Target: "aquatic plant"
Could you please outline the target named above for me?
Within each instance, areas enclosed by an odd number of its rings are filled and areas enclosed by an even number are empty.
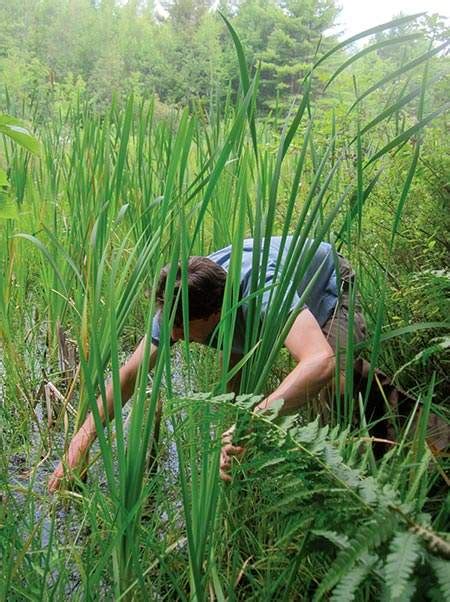
[[[248,409],[265,389],[293,319],[289,283],[305,274],[314,250],[306,240],[332,240],[339,250],[347,247],[356,261],[364,252],[362,223],[386,164],[407,152],[408,169],[399,175],[400,189],[386,242],[392,252],[417,165],[424,128],[444,110],[425,111],[429,61],[443,49],[435,46],[357,93],[342,122],[331,116],[327,135],[321,129],[312,84],[323,65],[351,43],[413,19],[406,16],[348,39],[319,58],[303,82],[301,95],[280,130],[257,117],[259,69],[249,72],[239,36],[227,22],[236,47],[241,83],[236,103],[208,122],[187,110],[159,123],[151,101],[137,105],[131,96],[123,109],[114,104],[104,118],[79,103],[39,132],[42,148],[41,162],[15,153],[9,161],[22,201],[16,222],[7,222],[1,233],[2,346],[8,377],[4,390],[5,456],[18,445],[14,439],[35,420],[36,386],[43,379],[28,351],[45,340],[44,381],[48,427],[38,423],[39,446],[46,457],[63,456],[71,434],[92,410],[97,426],[98,444],[85,467],[74,477],[78,490],[62,492],[39,517],[35,510],[48,500],[37,484],[41,463],[28,444],[29,463],[34,464],[26,484],[8,481],[7,466],[1,466],[6,499],[3,508],[1,546],[5,577],[1,596],[59,597],[73,591],[82,598],[112,596],[116,599],[266,599],[296,596],[320,599],[332,592],[335,599],[369,599],[382,591],[393,601],[434,587],[436,598],[448,591],[444,560],[448,553],[442,485],[443,460],[429,453],[425,435],[426,418],[432,406],[435,378],[424,385],[406,428],[381,462],[376,462],[364,410],[366,399],[354,395],[349,377],[344,396],[336,396],[328,430],[306,412],[298,425],[271,415],[255,418]],[[190,347],[186,269],[189,255],[206,254],[229,243],[234,247],[217,336],[222,359]],[[148,391],[149,336],[146,340],[143,367],[136,381],[130,414],[124,419],[119,385],[122,339],[128,348],[150,329],[155,309],[153,292],[162,264],[171,265],[165,295],[173,297],[176,267],[181,264],[181,299],[186,337],[175,367],[169,339],[174,318],[169,302],[164,307],[159,353]],[[443,322],[411,324],[393,332],[383,326],[388,266],[376,271],[372,263],[365,273],[375,277],[364,290],[364,272],[359,272],[352,294],[370,298],[372,337],[362,346],[347,345],[348,366],[361,351],[376,365],[386,341],[422,329],[443,328]],[[252,426],[250,449],[228,489],[218,481],[220,433],[235,419],[243,437]],[[269,237],[293,235],[289,262],[275,265],[276,289],[265,288]],[[254,238],[254,277],[249,298],[239,299],[240,253],[246,236]],[[248,303],[244,359],[236,366],[231,365],[232,335],[239,304]],[[112,379],[115,412],[103,427],[96,403],[97,392],[105,402],[105,379]],[[60,500],[67,499],[78,524],[75,532],[64,532],[58,513]],[[361,60],[377,46],[373,44],[337,66],[327,82],[329,88],[357,60]],[[365,99],[391,84],[391,94],[374,115],[363,110]],[[242,369],[241,395],[233,406],[225,389],[238,370]],[[147,453],[159,440],[158,470],[147,471]],[[262,294],[271,296],[269,313],[261,320]],[[395,117],[406,107],[413,107],[400,130]],[[419,81],[411,91],[407,79],[419,70]],[[157,411],[159,397],[165,398],[162,425]],[[70,338],[78,356],[68,363]],[[435,576],[423,576],[425,566],[432,566]],[[420,414],[418,430],[413,430],[413,418]],[[57,438],[64,424],[64,442]],[[360,426],[352,425],[356,411]]]

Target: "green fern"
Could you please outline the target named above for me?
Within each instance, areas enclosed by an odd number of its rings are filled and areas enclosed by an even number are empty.
[[[397,524],[397,522],[391,513],[380,512],[367,524],[363,525],[358,531],[356,536],[350,543],[349,548],[341,551],[338,555],[316,591],[313,601],[318,601],[328,592],[336,586],[353,568],[356,561],[360,558],[368,551],[376,548],[382,543],[390,538]]]
[[[390,588],[392,601],[400,599],[405,591],[410,577],[412,573],[421,548],[420,541],[417,535],[408,531],[396,533],[390,547],[390,552],[386,559],[385,568],[385,577],[387,585]]]
[[[290,433],[297,443],[308,444],[313,442],[316,440],[319,430],[319,419],[318,416],[315,420],[303,427],[299,427],[291,429]]]
[[[317,550],[327,558],[328,571],[318,585],[313,600],[318,601],[331,595],[333,602],[354,600],[362,583],[371,576],[371,585],[377,584],[378,594],[390,602],[406,602],[412,598],[418,586],[413,574],[415,565],[425,546],[431,551],[438,550],[445,556],[448,544],[428,527],[411,519],[411,507],[404,503],[397,487],[386,481],[383,471],[375,476],[368,476],[366,465],[360,454],[352,452],[360,448],[359,441],[349,441],[347,430],[343,435],[339,428],[321,428],[318,419],[300,427],[291,420],[281,423],[278,417],[263,415],[254,420],[252,432],[253,444],[260,453],[244,463],[243,469],[247,471],[247,482],[254,478],[261,484],[261,472],[271,473],[259,495],[271,495],[275,489],[277,497],[267,508],[267,516],[277,513],[277,517],[302,515],[318,528],[308,533],[317,538],[324,538],[333,544],[338,550],[320,544]],[[444,561],[433,559],[433,567],[438,577],[440,590],[446,599],[450,599],[450,580],[446,574],[448,566]],[[313,508],[319,504],[333,509],[328,521],[320,520]],[[314,555],[315,549],[310,540],[309,548]]]
[[[324,530],[313,530],[311,533],[319,537],[321,537],[329,541],[339,548],[342,549],[349,547],[349,539],[347,535],[340,534],[334,531]]]
[[[410,579],[407,583],[404,590],[399,598],[393,598],[391,590],[384,582],[384,587],[382,592],[380,593],[380,597],[379,602],[410,602],[410,601],[416,593],[416,599],[421,601],[425,598],[417,597],[416,588],[417,590],[417,583],[415,579]],[[440,597],[437,602],[443,602]],[[430,593],[431,592],[427,592],[427,600]],[[433,598],[429,598],[432,600]]]
[[[370,565],[359,565],[354,566],[341,580],[334,590],[331,598],[331,602],[352,602],[355,598],[355,594],[358,588],[370,571]]]
[[[444,600],[450,600],[450,562],[439,558],[431,557],[429,561],[432,567],[437,578],[440,590]]]

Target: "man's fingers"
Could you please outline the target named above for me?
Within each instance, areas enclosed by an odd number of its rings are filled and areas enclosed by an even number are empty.
[[[54,493],[56,491],[60,489],[61,483],[63,477],[53,474],[50,478],[48,484],[48,490],[50,493]]]
[[[221,469],[219,473],[220,479],[226,482],[231,482],[232,479],[230,475],[226,472]]]
[[[60,489],[62,482],[64,478],[64,468],[61,462],[60,462],[57,467],[54,471],[49,480],[48,485],[48,492],[52,493]]]
[[[242,446],[232,444],[232,440],[235,432],[235,425],[234,425],[222,434],[222,447],[220,457],[220,468],[219,473],[220,479],[226,482],[230,482],[232,479],[229,473],[231,468],[233,457],[239,456],[243,454],[245,450]]]
[[[232,456],[241,455],[244,451],[246,449],[240,446],[235,446],[231,444],[226,445],[222,447],[222,452],[228,455],[234,455]]]
[[[232,442],[232,434],[227,435],[227,434],[224,433],[221,440],[223,445],[231,444]]]
[[[229,473],[230,472],[233,458],[234,457],[242,455],[245,450],[244,448],[239,446],[235,446],[228,444],[223,447],[221,451],[220,460],[220,468],[219,473],[220,479],[226,482],[230,482],[232,479]]]
[[[232,425],[229,429],[222,434],[222,443],[223,445],[230,444],[232,443],[232,439],[235,431],[235,425]]]

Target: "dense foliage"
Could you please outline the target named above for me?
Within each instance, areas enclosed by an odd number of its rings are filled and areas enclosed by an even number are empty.
[[[221,2],[229,24],[208,11],[209,3],[183,0],[167,3],[168,16],[157,20],[149,3],[38,1],[0,3],[3,18],[1,71],[7,81],[1,115],[0,228],[0,546],[2,599],[321,600],[441,600],[449,596],[448,457],[435,453],[427,438],[427,421],[432,411],[448,418],[446,403],[448,328],[448,157],[444,156],[447,84],[442,77],[448,67],[440,22],[403,19],[378,30],[360,50],[325,37],[316,57],[314,44],[336,15],[332,2]],[[291,318],[283,292],[274,293],[269,318],[260,322],[261,282],[255,281],[239,397],[224,393],[233,372],[228,362],[238,301],[239,252],[244,237],[253,236],[264,258],[265,240],[272,234],[294,234],[293,254],[300,255],[306,236],[331,240],[352,260],[371,335],[360,349],[348,344],[347,361],[360,353],[387,371],[416,399],[402,424],[391,415],[397,434],[382,459],[376,455],[364,396],[355,396],[348,380],[344,394],[334,396],[325,421],[318,421],[315,400],[297,418],[281,419],[276,410],[255,418],[250,408],[290,368],[281,348]],[[169,349],[170,309],[164,314],[160,354],[152,376],[141,370],[129,412],[122,414],[120,393],[115,386],[115,415],[102,430],[95,400],[108,376],[117,384],[120,361],[150,327],[154,309],[153,292],[160,268],[229,244],[235,247],[218,334],[223,362],[214,351],[186,344]],[[85,467],[75,476],[76,487],[49,498],[45,480],[89,409],[95,413],[99,438]],[[247,450],[227,487],[218,480],[220,433],[235,420]],[[308,267],[295,262],[278,274],[282,284]],[[247,56],[230,23],[238,26]],[[305,40],[302,19],[310,19]]]
[[[113,96],[123,98],[133,91],[137,98],[155,94],[161,103],[162,114],[174,105],[198,104],[209,110],[213,107],[217,110],[226,102],[230,79],[236,89],[238,78],[232,43],[223,23],[211,8],[212,0],[172,0],[160,3],[147,0],[122,2],[114,0],[0,0],[0,103],[4,104],[9,95],[15,111],[20,111],[23,101],[32,98],[38,111],[45,114],[53,108],[65,110],[73,98],[84,97],[99,110],[106,111]],[[259,104],[267,110],[281,106],[286,109],[300,89],[300,83],[316,57],[335,44],[339,10],[334,0],[238,0],[222,0],[217,7],[229,18],[241,37],[250,65],[261,64],[259,95]],[[449,34],[444,24],[437,16],[417,23],[398,26],[396,31],[379,35],[379,41],[392,41],[395,36],[425,31],[429,39],[442,40]],[[399,53],[397,44],[382,47],[375,53],[380,61],[402,61],[414,51],[415,44],[411,41]],[[326,69],[333,69],[332,61]]]

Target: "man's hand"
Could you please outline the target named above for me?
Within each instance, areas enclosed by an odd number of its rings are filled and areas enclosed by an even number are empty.
[[[232,440],[235,430],[235,425],[234,425],[222,434],[222,446],[220,458],[220,478],[225,481],[231,481],[231,477],[229,474],[231,467],[233,456],[241,456],[245,450],[242,446],[236,446],[232,444]]]
[[[60,488],[64,477],[70,477],[71,472],[79,467],[90,446],[96,437],[95,421],[91,412],[71,442],[65,460],[58,465],[50,479],[48,485],[49,492],[55,492]],[[144,337],[128,361],[121,367],[119,374],[122,404],[126,403],[133,393],[139,368],[143,360],[145,353],[146,338]],[[105,423],[105,407],[110,420],[114,417],[114,395],[112,383],[110,381],[106,386],[106,404],[101,396],[97,400],[97,408],[101,421]],[[149,363],[148,370],[152,369],[156,363],[158,347],[151,342]]]
[[[69,447],[66,460],[65,461],[65,466],[62,461],[57,466],[49,480],[48,486],[48,490],[51,494],[59,489],[65,476],[70,478],[70,473],[80,465],[95,435],[95,431],[91,433],[87,431],[85,426],[82,426],[73,439]]]
[[[59,462],[58,466],[54,471],[49,480],[48,485],[48,492],[53,493],[58,490],[61,486],[62,479],[64,478],[64,470],[62,462]]]

